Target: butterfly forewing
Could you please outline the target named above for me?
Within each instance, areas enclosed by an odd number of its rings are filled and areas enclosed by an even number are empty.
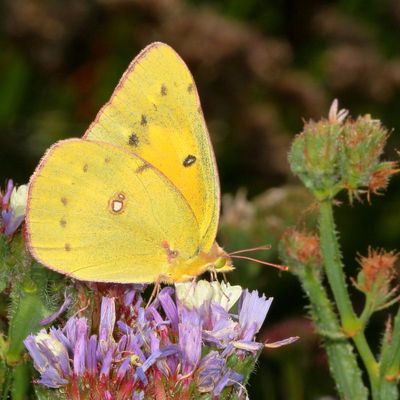
[[[219,182],[212,148],[202,112],[195,83],[186,65],[173,49],[163,43],[154,43],[143,50],[126,71],[109,102],[103,107],[86,133],[85,138],[112,143],[139,155],[168,177],[173,184],[182,194],[193,211],[199,226],[200,250],[208,251],[214,242],[218,223],[219,211]]]

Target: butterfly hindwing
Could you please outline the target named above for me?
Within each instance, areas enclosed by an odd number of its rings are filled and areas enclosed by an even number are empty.
[[[201,250],[208,251],[214,242],[219,219],[219,186],[217,172],[212,148],[202,112],[196,87],[191,74],[185,64],[173,49],[163,43],[153,43],[141,52],[126,71],[108,103],[102,108],[85,135],[86,139],[108,142],[122,147],[146,160],[165,175],[182,194],[190,206],[198,222]]]
[[[168,249],[178,249],[182,258],[189,258],[197,252],[200,244],[199,229],[195,216],[182,195],[168,179],[148,162],[136,155],[110,144],[76,139],[56,143],[46,154],[31,180],[26,223],[29,248],[37,259],[47,266],[63,273],[82,280],[113,282],[152,282],[168,274]]]

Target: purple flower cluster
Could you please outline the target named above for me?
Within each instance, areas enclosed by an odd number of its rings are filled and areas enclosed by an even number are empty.
[[[27,187],[26,185],[22,185],[17,189],[14,185],[13,181],[10,179],[7,183],[4,193],[0,192],[0,205],[1,211],[0,228],[0,232],[8,236],[12,236],[24,220],[26,203]]]
[[[245,371],[240,368],[250,356],[254,361],[263,344],[255,341],[255,334],[259,331],[273,299],[267,299],[256,292],[242,291],[237,314],[232,314],[220,303],[207,299],[197,307],[186,306],[171,286],[163,288],[152,304],[144,306],[140,288],[128,288],[123,297],[103,297],[101,303],[100,322],[90,324],[98,327],[98,334],[92,334],[87,318],[71,317],[62,328],[51,328],[26,337],[25,344],[40,375],[39,383],[50,388],[57,388],[69,399],[105,399],[109,400],[140,399],[199,399],[206,395],[218,398],[225,393],[240,394],[244,389],[242,384],[250,371]]]

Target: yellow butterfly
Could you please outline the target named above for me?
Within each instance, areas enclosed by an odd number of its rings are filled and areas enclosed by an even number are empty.
[[[124,283],[143,282],[176,282],[189,280],[207,270],[215,270],[216,264],[221,272],[233,269],[228,256],[215,242],[219,216],[220,192],[217,170],[213,152],[193,78],[184,62],[170,46],[157,42],[148,46],[136,57],[122,77],[108,103],[102,108],[82,139],[71,139],[58,142],[48,150],[30,180],[26,221],[28,247],[35,258],[47,267],[81,280]]]

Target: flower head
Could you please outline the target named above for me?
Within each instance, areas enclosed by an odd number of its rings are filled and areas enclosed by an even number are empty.
[[[392,175],[398,172],[398,166],[396,162],[387,162],[380,160],[388,138],[388,133],[379,120],[374,119],[369,115],[360,116],[354,120],[347,118],[348,112],[344,110],[339,110],[338,103],[335,99],[330,109],[328,119],[322,119],[316,122],[312,121],[308,122],[304,125],[303,132],[297,136],[293,142],[289,156],[292,171],[298,176],[318,200],[322,200],[335,197],[337,193],[344,189],[348,191],[350,201],[367,190],[368,195],[385,189]]]
[[[356,280],[353,281],[356,287],[365,294],[372,310],[377,310],[385,308],[390,305],[399,300],[398,291],[398,287],[393,287],[393,282],[398,274],[396,268],[396,264],[400,254],[393,251],[389,252],[382,250],[374,250],[370,248],[367,256],[360,256],[358,260],[361,268]]]
[[[222,282],[220,283],[216,281],[210,282],[201,279],[199,282],[195,283],[191,282],[175,283],[176,295],[180,302],[190,309],[195,308],[200,308],[203,303],[207,301],[220,304],[226,311],[230,310],[240,297],[243,289],[238,285],[232,286],[228,283]]]
[[[24,219],[26,210],[27,197],[28,189],[27,185],[22,185],[16,188],[12,180],[9,180],[3,194],[0,190],[1,216],[0,232],[1,232],[8,236],[12,236],[18,228]]]
[[[153,303],[144,308],[140,291],[128,289],[120,301],[116,298],[102,297],[100,321],[97,334],[89,334],[88,322],[86,318],[71,317],[62,328],[51,328],[48,332],[44,330],[25,339],[25,344],[40,375],[38,383],[51,388],[62,388],[68,399],[84,398],[90,394],[91,398],[122,399],[152,399],[156,394],[161,398],[172,398],[177,391],[182,393],[182,398],[195,399],[205,392],[214,397],[220,396],[228,386],[232,393],[241,391],[241,382],[246,378],[239,366],[251,357],[255,363],[257,355],[263,344],[255,341],[255,335],[263,323],[272,301],[255,292],[242,291],[238,314],[227,313],[232,303],[208,292],[201,302],[198,295],[194,304],[188,307],[181,296],[176,294],[172,287],[162,289]],[[216,290],[216,284],[199,283],[192,283],[194,292],[204,293],[203,288]],[[235,356],[237,360],[233,367],[229,360]],[[229,285],[222,288],[229,295]]]
[[[288,228],[283,235],[280,244],[280,252],[284,261],[290,265],[291,271],[300,276],[304,274],[305,267],[311,267],[318,277],[321,270],[322,264],[322,258],[319,239],[317,235],[312,232],[297,230],[293,228]]]

